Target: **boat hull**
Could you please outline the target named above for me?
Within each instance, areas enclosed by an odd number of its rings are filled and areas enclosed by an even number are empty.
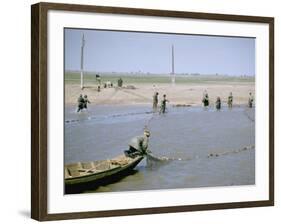
[[[110,170],[101,172],[96,174],[89,175],[82,177],[75,178],[67,180],[66,178],[65,183],[65,193],[68,194],[72,194],[81,193],[88,190],[94,190],[101,186],[102,186],[116,182],[125,177],[129,175],[131,175],[137,172],[137,171],[133,169],[138,165],[143,158],[144,157],[140,156],[139,157],[133,160],[132,162],[127,165],[122,167],[118,167]]]

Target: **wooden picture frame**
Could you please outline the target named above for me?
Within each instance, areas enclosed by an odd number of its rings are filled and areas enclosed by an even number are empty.
[[[31,68],[31,133],[32,137],[31,146],[31,187],[31,218],[41,221],[67,219],[73,219],[132,215],[149,214],[179,212],[222,209],[270,206],[274,206],[274,18],[269,17],[231,15],[174,11],[155,10],[149,9],[127,8],[81,5],[46,3],[39,3],[31,6],[31,38],[32,42],[31,49],[31,57],[32,61]],[[48,213],[48,121],[48,65],[48,57],[47,53],[48,45],[48,11],[59,11],[89,13],[118,14],[122,15],[141,16],[164,17],[168,19],[177,18],[197,19],[201,20],[218,21],[265,24],[269,25],[269,109],[269,142],[268,151],[269,155],[268,192],[268,200],[244,201],[240,202],[220,203],[190,205],[176,206],[153,207],[94,211],[55,213]]]

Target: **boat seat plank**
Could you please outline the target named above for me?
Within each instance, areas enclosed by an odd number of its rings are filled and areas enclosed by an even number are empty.
[[[65,171],[64,175],[65,173],[65,178],[70,178],[71,176],[67,167],[65,167]]]
[[[83,169],[90,170],[88,169],[93,169],[95,166],[93,162],[82,162],[81,164]]]
[[[80,174],[79,169],[83,169],[81,163],[82,162],[77,162],[79,163],[75,163],[69,164],[66,166],[69,171],[69,172],[72,177],[76,177],[80,176]]]
[[[105,161],[103,161],[96,165],[96,169],[99,170],[106,170],[111,168],[110,165],[111,163],[107,160]]]

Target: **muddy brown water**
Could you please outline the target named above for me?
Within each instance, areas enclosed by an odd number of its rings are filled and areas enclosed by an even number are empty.
[[[250,109],[245,106],[235,107],[230,110],[224,107],[219,112],[212,108],[205,109],[201,107],[168,107],[168,113],[161,115],[151,112],[150,106],[90,106],[87,111],[76,113],[76,107],[65,107],[65,143],[64,147],[65,163],[109,159],[123,153],[128,147],[129,140],[134,136],[141,135],[146,124],[151,132],[149,148],[155,156],[168,158],[172,160],[167,163],[148,163],[144,159],[136,168],[137,172],[115,183],[100,187],[92,192],[102,192],[183,188],[196,187],[207,187],[241,185],[255,185],[255,108]]]

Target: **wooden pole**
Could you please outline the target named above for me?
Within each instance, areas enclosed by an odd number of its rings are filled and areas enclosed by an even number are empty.
[[[172,44],[172,66],[171,79],[172,85],[175,85],[175,79],[174,64],[174,47]]]
[[[83,77],[84,73],[83,75],[84,71],[84,48],[85,44],[84,33],[82,37],[81,48],[81,60],[80,69],[81,83],[81,87],[82,91],[84,87],[84,82]]]

